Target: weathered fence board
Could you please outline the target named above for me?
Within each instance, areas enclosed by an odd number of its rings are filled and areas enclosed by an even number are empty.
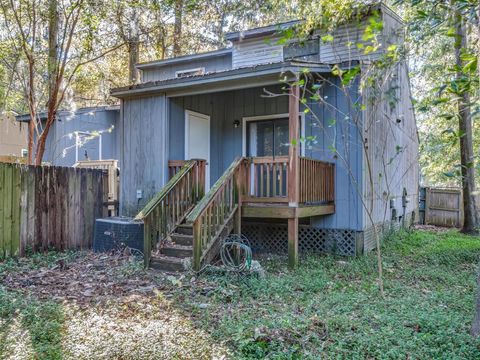
[[[103,170],[55,167],[40,167],[0,163],[0,258],[23,255],[27,249],[35,252],[54,248],[60,250],[79,248],[88,248],[92,244],[95,219],[105,216],[108,193],[108,173]]]
[[[424,220],[425,224],[449,227],[459,227],[463,226],[463,207],[462,190],[459,188],[440,188],[426,187],[424,200],[425,202],[424,208],[425,213]],[[480,203],[480,196],[476,195],[477,207]]]
[[[74,166],[80,168],[100,169],[108,171],[108,203],[109,215],[112,216],[118,215],[119,193],[119,182],[120,180],[119,175],[118,160],[86,160],[77,162]]]

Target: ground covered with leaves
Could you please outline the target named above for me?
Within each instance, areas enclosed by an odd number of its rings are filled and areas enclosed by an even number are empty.
[[[480,342],[471,338],[469,332],[474,306],[476,269],[480,258],[480,239],[461,235],[452,231],[433,231],[429,229],[391,236],[384,246],[385,285],[386,297],[380,298],[376,278],[376,262],[374,254],[353,259],[324,256],[313,256],[302,259],[300,269],[288,271],[285,257],[265,257],[260,260],[266,271],[266,277],[227,275],[211,270],[197,278],[191,275],[171,276],[142,269],[140,262],[125,254],[103,255],[88,253],[77,253],[38,255],[18,261],[12,260],[0,263],[0,358],[15,359],[41,358],[48,359],[231,359],[303,359],[336,358],[420,359],[431,358],[454,359],[480,359]]]

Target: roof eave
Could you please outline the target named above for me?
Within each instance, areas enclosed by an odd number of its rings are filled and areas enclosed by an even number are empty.
[[[270,75],[279,75],[289,73],[296,76],[301,73],[306,68],[313,72],[331,72],[330,66],[324,65],[311,65],[278,63],[273,66],[263,65],[263,68],[258,67],[254,69],[250,68],[231,70],[231,72],[223,74],[216,73],[196,78],[173,79],[141,86],[124,88],[113,89],[111,95],[118,98],[122,98],[145,94],[167,92],[182,88],[186,88],[195,86],[210,85],[217,83],[219,84],[251,78],[254,78],[259,81]],[[277,82],[280,82],[277,77]]]
[[[188,55],[161,60],[157,60],[149,62],[135,64],[136,68],[142,70],[152,68],[161,67],[172,64],[176,64],[184,62],[189,62],[201,59],[205,59],[226,56],[232,53],[232,48],[225,48],[219,50],[197,54]]]

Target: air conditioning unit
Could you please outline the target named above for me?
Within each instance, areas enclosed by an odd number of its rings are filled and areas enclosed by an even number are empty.
[[[142,221],[134,221],[133,218],[125,217],[109,217],[109,218],[96,219],[95,226],[93,248],[94,252],[103,252],[113,250],[122,250],[128,247],[143,253],[143,230],[144,226]]]

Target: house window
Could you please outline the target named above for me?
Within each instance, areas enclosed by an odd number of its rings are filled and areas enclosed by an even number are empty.
[[[284,47],[284,60],[295,59],[299,59],[310,60],[314,56],[319,55],[319,39],[312,39],[309,40],[293,42],[289,44]]]
[[[202,68],[198,68],[182,70],[178,71],[175,72],[175,78],[182,78],[192,76],[204,75],[205,71],[205,69],[203,66]]]
[[[243,117],[243,150],[242,152],[244,156],[264,157],[287,156],[289,147],[289,113],[277,114],[261,116]],[[300,137],[305,138],[305,114],[301,113],[299,117],[300,127]],[[302,156],[304,156],[305,148],[303,140],[300,148]]]
[[[248,156],[258,156],[262,157],[266,156],[270,157],[281,156],[288,156],[289,138],[288,118],[281,118],[277,119],[251,122],[248,125]]]
[[[21,156],[25,158],[28,156],[28,150],[26,149],[21,149]]]

